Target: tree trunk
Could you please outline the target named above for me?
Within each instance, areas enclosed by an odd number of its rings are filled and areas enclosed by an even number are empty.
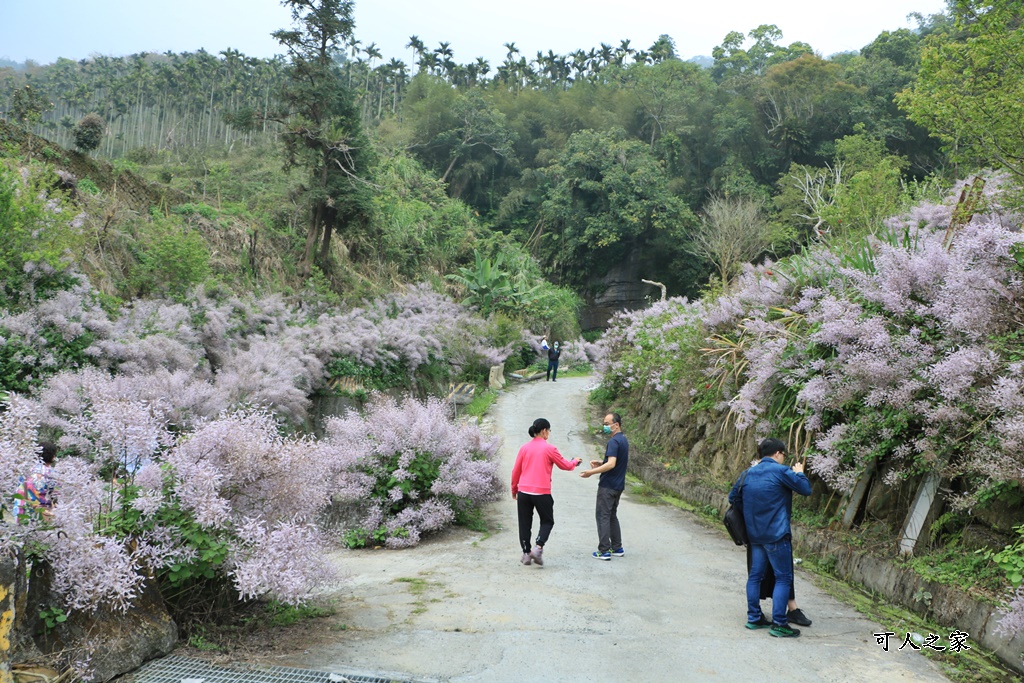
[[[306,241],[302,260],[299,267],[299,273],[300,277],[305,278],[309,276],[311,269],[313,254],[316,246],[323,204],[319,202],[314,208],[312,212],[311,221],[308,229]]]
[[[455,164],[458,159],[458,154],[452,158],[452,159],[441,179],[440,178],[441,182],[447,182],[447,179]]]
[[[324,222],[323,229],[323,237],[321,244],[319,262],[323,268],[328,262],[329,252],[334,220],[328,220]],[[331,211],[330,213],[336,216],[336,212]]]

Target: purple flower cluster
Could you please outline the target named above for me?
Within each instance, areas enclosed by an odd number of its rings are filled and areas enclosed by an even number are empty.
[[[88,370],[96,367],[115,377],[120,395],[153,403],[160,398],[162,417],[178,427],[187,427],[197,419],[213,417],[232,407],[244,404],[265,406],[295,425],[304,422],[311,394],[325,386],[326,366],[333,358],[346,357],[368,367],[401,368],[413,386],[418,368],[433,361],[443,366],[452,377],[501,363],[511,353],[512,345],[497,347],[488,341],[495,333],[490,322],[422,284],[343,312],[313,312],[303,304],[290,305],[280,296],[244,300],[236,298],[217,300],[200,291],[186,304],[142,300],[126,306],[114,317],[99,306],[99,299],[85,278],[78,277],[75,285],[16,314],[0,310],[0,339],[23,350],[17,360],[34,373],[29,380],[47,380],[40,390],[46,404],[63,401],[77,388],[99,381]],[[52,331],[69,344],[83,344],[78,360],[70,364],[53,348],[52,335],[43,332]]]
[[[501,490],[495,457],[499,445],[497,439],[485,436],[476,425],[453,421],[449,406],[436,398],[425,401],[379,398],[362,415],[354,414],[327,420],[327,437],[320,443],[323,452],[322,461],[336,464],[329,468],[334,479],[333,494],[340,500],[364,505],[363,518],[359,526],[369,536],[383,529],[387,547],[395,548],[416,545],[423,533],[440,529],[450,524],[457,513],[470,511],[495,498]]]
[[[55,585],[70,609],[91,609],[102,603],[127,609],[148,571],[193,560],[194,552],[164,520],[170,511],[181,510],[209,533],[230,541],[231,553],[223,569],[242,596],[271,595],[292,603],[310,595],[329,574],[326,566],[308,559],[322,556],[323,540],[313,525],[332,499],[369,498],[368,478],[356,459],[376,457],[345,442],[281,435],[281,421],[301,421],[310,395],[323,382],[325,361],[344,354],[366,364],[397,363],[409,372],[437,359],[459,369],[504,358],[487,344],[488,324],[457,304],[420,286],[343,313],[323,313],[311,318],[302,307],[290,307],[280,298],[215,301],[200,294],[189,304],[137,302],[111,318],[99,307],[89,284],[80,278],[75,286],[20,313],[0,316],[1,333],[37,354],[27,361],[45,370],[51,342],[39,333],[41,322],[67,340],[91,339],[84,354],[92,363],[52,375],[31,399],[14,394],[0,417],[0,490],[5,506],[36,459],[40,431],[57,439],[59,447],[81,456],[61,458],[56,469],[61,493],[52,517],[3,531],[3,545],[34,542],[54,565]],[[393,516],[381,508],[381,525],[391,525],[394,546],[414,544],[421,534],[449,525],[459,511],[476,506],[495,492],[493,453],[496,447],[471,428],[455,426],[444,414],[444,404],[407,402],[402,408],[376,408],[369,419],[385,427],[379,435],[400,435],[440,464],[430,490],[417,491],[418,502]],[[118,511],[128,508],[143,514],[138,530],[126,537],[109,528]],[[411,434],[399,424],[417,425]]]
[[[183,512],[209,534],[225,539],[231,549],[223,570],[243,597],[269,595],[286,602],[301,602],[336,576],[322,557],[325,540],[315,523],[332,500],[355,502],[363,506],[366,530],[385,529],[389,548],[415,545],[422,535],[451,524],[459,513],[471,512],[498,494],[496,440],[483,435],[476,425],[455,423],[445,402],[379,399],[365,414],[330,419],[326,439],[282,434],[275,414],[254,406],[195,420],[189,428],[172,428],[162,403],[130,398],[123,390],[132,378],[112,378],[94,369],[74,376],[82,380],[58,405],[53,394],[48,405],[14,396],[0,415],[0,468],[8,501],[18,485],[18,474],[29,471],[36,459],[39,426],[62,432],[61,445],[81,455],[59,459],[54,469],[59,499],[49,520],[32,519],[3,536],[4,546],[34,542],[54,568],[54,586],[69,609],[88,610],[103,604],[126,610],[140,591],[148,571],[194,560],[194,552],[164,520],[179,518],[166,513]],[[135,532],[113,534],[109,525],[125,507],[142,514]],[[378,496],[381,481],[400,482]]]
[[[1024,235],[1004,228],[1005,218],[995,213],[980,214],[955,234],[950,249],[943,241],[952,206],[948,203],[916,207],[909,215],[891,220],[892,234],[868,238],[862,246],[871,259],[852,258],[849,253],[820,247],[782,263],[747,267],[732,292],[704,305],[669,299],[643,311],[618,315],[606,339],[613,359],[605,373],[605,381],[625,387],[641,381],[658,387],[687,349],[692,358],[694,342],[707,348],[706,385],[722,386],[739,428],[754,427],[761,434],[777,430],[779,420],[798,418],[816,439],[810,466],[837,489],[846,490],[869,459],[886,460],[894,469],[889,480],[899,480],[901,470],[944,462],[978,478],[978,491],[994,481],[1017,481],[1024,477],[1024,398],[1020,366],[999,353],[997,339],[1020,326],[1017,312],[1024,297],[1024,277],[1012,254]],[[688,348],[671,339],[671,329],[696,324],[701,332]],[[880,437],[882,415],[902,414],[890,436]],[[995,441],[975,435],[972,426],[987,421]],[[709,341],[716,334],[723,341],[714,349]]]

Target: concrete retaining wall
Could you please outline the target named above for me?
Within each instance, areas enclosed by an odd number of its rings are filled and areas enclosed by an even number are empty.
[[[900,567],[885,559],[871,556],[832,538],[828,532],[793,525],[794,546],[802,556],[834,563],[834,573],[843,580],[860,585],[892,602],[951,629],[958,629],[970,634],[969,643],[973,641],[996,654],[1003,664],[1024,675],[1024,633],[1011,640],[994,632],[1000,618],[996,607],[970,596],[956,588],[927,581],[911,570]],[[664,467],[639,453],[631,457],[630,468],[633,473],[654,487],[665,491],[691,504],[715,508],[721,517],[728,506],[727,494],[665,472]],[[932,596],[927,601],[920,598],[925,592]]]

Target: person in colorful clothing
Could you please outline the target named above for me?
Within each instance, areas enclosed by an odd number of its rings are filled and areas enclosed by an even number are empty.
[[[50,442],[42,444],[40,460],[33,468],[32,472],[26,477],[21,477],[21,483],[15,497],[14,504],[12,509],[14,517],[19,521],[27,520],[34,511],[38,511],[45,520],[49,518],[55,499],[56,482],[53,475],[52,466],[56,457],[56,447]]]
[[[551,425],[547,419],[537,418],[528,430],[532,440],[520,448],[512,471],[511,484],[512,498],[517,501],[520,543],[523,552],[521,560],[522,564],[529,565],[534,562],[543,566],[543,550],[554,524],[553,506],[554,502],[551,493],[552,466],[571,472],[582,462],[582,458],[571,460],[564,459],[556,447],[546,442],[550,435]],[[531,550],[532,520],[535,509],[540,519],[540,528],[534,545]]]

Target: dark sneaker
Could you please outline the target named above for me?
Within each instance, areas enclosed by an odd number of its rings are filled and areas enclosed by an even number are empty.
[[[543,546],[535,545],[533,549],[529,554],[533,561],[538,565],[543,566]]]
[[[770,629],[769,633],[771,636],[783,638],[794,638],[800,636],[800,631],[787,625],[777,625],[773,624]]]
[[[792,623],[797,625],[806,627],[811,626],[812,622],[802,611],[800,608],[787,612],[787,619],[789,623]]]
[[[760,618],[756,621],[752,622],[748,621],[746,624],[747,629],[755,630],[772,627],[772,622],[769,620],[762,614]]]
[[[623,557],[625,554],[624,548],[619,548],[612,551],[612,555],[615,557]]]
[[[530,554],[524,551],[521,561],[523,565],[530,565],[532,562],[532,558]]]
[[[611,560],[612,555],[609,551],[601,552],[596,551],[591,554],[595,559],[607,561]]]

